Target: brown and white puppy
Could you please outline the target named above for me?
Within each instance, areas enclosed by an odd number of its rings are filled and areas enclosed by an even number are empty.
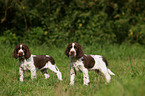
[[[89,81],[90,83],[89,79],[88,70],[96,70],[97,72],[101,72],[105,77],[106,78],[106,82],[109,83],[111,79],[111,76],[109,75],[115,75],[108,67],[108,63],[106,59],[103,57],[99,55],[85,55],[80,44],[76,43],[70,43],[69,45],[68,43],[67,49],[66,47],[65,53],[69,58],[70,56],[70,68],[71,66],[70,73],[70,85],[74,85],[74,80],[76,73],[76,71],[80,71],[78,70],[82,71],[84,79],[83,77],[83,81],[84,85],[88,85]]]
[[[29,70],[30,70],[31,74],[31,79],[36,78],[36,69],[42,70],[40,71],[44,74],[45,78],[46,79],[50,77],[48,73],[48,69],[49,69],[56,73],[59,80],[62,80],[62,75],[55,63],[55,61],[51,56],[47,55],[32,55],[27,45],[23,44],[20,44],[16,45],[16,46],[14,50],[13,57],[17,59],[18,57],[19,59],[19,70],[20,78],[19,78],[21,82],[23,82],[24,74],[23,76],[24,72],[22,71]]]

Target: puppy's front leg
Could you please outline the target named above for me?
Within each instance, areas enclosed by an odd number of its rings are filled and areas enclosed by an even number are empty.
[[[84,69],[82,70],[83,74],[83,81],[84,85],[88,85],[89,81],[90,82],[88,73],[88,69]]]
[[[70,85],[74,85],[75,72],[74,68],[71,66],[70,73]]]
[[[88,85],[89,81],[90,83],[88,72],[88,68],[87,70],[84,66],[80,65],[79,68],[83,73],[83,81],[84,85]]]
[[[31,78],[32,80],[37,77],[36,74],[36,69],[34,68],[30,70],[31,72]]]
[[[24,78],[23,74],[23,70],[20,66],[19,69],[20,78],[19,78],[21,82],[23,82],[23,78]]]

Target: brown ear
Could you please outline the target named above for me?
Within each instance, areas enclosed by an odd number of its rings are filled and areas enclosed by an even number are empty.
[[[17,45],[14,50],[13,55],[13,57],[17,59],[18,57],[18,46],[20,45]]]
[[[25,45],[25,52],[26,50],[25,54],[25,58],[28,59],[31,55],[31,53],[27,45]]]
[[[81,46],[81,45],[76,43],[77,49],[77,53],[76,58],[81,58],[84,54],[83,50]]]
[[[69,56],[69,44],[65,50],[65,54],[67,55],[68,58]]]

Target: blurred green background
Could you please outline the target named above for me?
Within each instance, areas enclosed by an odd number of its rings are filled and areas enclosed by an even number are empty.
[[[8,43],[11,44],[15,44],[23,42],[30,43],[34,43],[41,44],[45,43],[49,45],[55,45],[59,47],[66,43],[73,42],[77,42],[85,44],[97,44],[95,43],[104,44],[104,43],[115,44],[113,43],[121,44],[125,42],[128,42],[132,44],[137,43],[143,45],[145,42],[145,4],[144,0],[0,0],[0,42]]]

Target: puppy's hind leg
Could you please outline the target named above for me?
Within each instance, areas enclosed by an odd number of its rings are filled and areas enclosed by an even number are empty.
[[[50,76],[48,72],[48,69],[44,69],[40,71],[44,74],[46,80],[47,79],[50,77]]]
[[[100,69],[101,72],[104,76],[106,80],[106,83],[110,83],[111,77],[109,73],[108,72],[107,67],[104,67]]]
[[[62,75],[57,66],[56,65],[56,64],[53,65],[52,63],[48,62],[47,65],[48,68],[52,71],[56,73],[59,80],[62,80]]]

